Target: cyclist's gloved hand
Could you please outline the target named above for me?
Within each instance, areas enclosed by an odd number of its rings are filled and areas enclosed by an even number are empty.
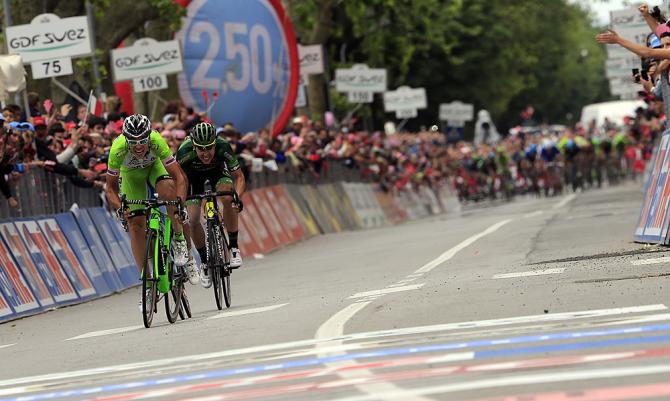
[[[188,223],[189,218],[187,208],[185,207],[181,207],[180,209],[180,213],[179,217],[182,223]]]
[[[237,203],[238,214],[239,212],[240,214],[243,210],[243,202],[238,197],[236,204]]]
[[[116,210],[116,216],[119,221],[124,221],[126,220],[126,216],[125,216],[127,208],[128,207],[121,207]]]

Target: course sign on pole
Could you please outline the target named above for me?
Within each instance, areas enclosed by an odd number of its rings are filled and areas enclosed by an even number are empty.
[[[425,88],[411,88],[406,86],[402,86],[394,91],[384,92],[384,106],[386,112],[396,112],[396,117],[400,119],[403,118],[413,118],[417,116],[417,110],[427,108],[427,98]]]
[[[183,27],[176,37],[181,41],[184,52],[184,71],[179,78],[180,95],[186,104],[194,105],[201,111],[211,109],[208,117],[219,125],[230,120],[240,132],[256,131],[266,126],[276,133],[284,129],[293,111],[297,93],[300,69],[296,40],[290,21],[284,12],[280,0],[194,0],[188,5]],[[209,99],[217,97],[216,103],[209,104]]]
[[[67,17],[62,19],[54,14],[42,14],[34,17],[30,24],[12,26],[6,27],[6,40],[8,53],[21,55],[23,62],[31,64],[33,78],[37,79],[69,75],[73,73],[71,58],[92,55],[92,47],[88,20],[86,16]]]
[[[298,45],[299,58],[300,62],[300,75],[305,78],[311,75],[316,75],[324,73],[324,69],[323,50],[321,45],[312,45],[306,46]]]
[[[172,40],[159,42],[151,38],[143,38],[136,41],[132,46],[128,47],[113,49],[111,54],[114,82],[133,80],[135,92],[141,92],[167,88],[167,74],[175,74],[183,71],[183,65],[181,49],[178,40]]]
[[[335,83],[337,92],[344,92],[348,93],[348,101],[354,103],[372,103],[374,93],[384,93],[387,89],[387,73],[386,69],[370,69],[366,64],[355,64],[352,68],[346,69],[336,69]]]
[[[449,122],[449,126],[462,127],[465,122],[472,121],[474,117],[474,105],[470,104],[466,104],[458,100],[450,103],[440,104],[439,115],[440,120]]]

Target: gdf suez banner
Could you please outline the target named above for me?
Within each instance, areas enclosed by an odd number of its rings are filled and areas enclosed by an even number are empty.
[[[644,200],[634,235],[635,241],[664,244],[668,244],[670,240],[668,237],[669,219],[668,207],[670,206],[670,130],[664,132],[652,163],[651,173],[646,187]]]
[[[299,62],[296,40],[291,24],[282,7],[280,0],[192,0],[188,6],[182,30],[177,35],[183,47],[184,71],[179,77],[179,88],[182,99],[189,105],[194,105],[199,111],[207,111],[210,118],[219,124],[230,121],[242,132],[255,131],[268,126],[276,134],[284,128],[293,111],[299,79]]]

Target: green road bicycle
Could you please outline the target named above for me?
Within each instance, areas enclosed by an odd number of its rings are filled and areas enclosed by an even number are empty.
[[[160,208],[177,205],[180,216],[183,207],[180,199],[173,201],[161,201],[156,193],[153,199],[139,200],[128,200],[121,196],[122,209],[126,210],[129,205],[141,205],[145,207],[146,225],[146,249],[141,273],[142,287],[142,301],[143,321],[146,328],[151,326],[160,298],[164,298],[167,317],[170,323],[174,323],[178,316],[183,320],[186,316],[191,317],[190,303],[185,292],[184,284],[187,278],[184,268],[174,264],[171,248],[173,233],[170,220],[166,212]],[[123,225],[127,232],[127,221],[123,220]]]
[[[205,186],[206,189],[204,194],[187,196],[187,200],[205,200],[205,215],[206,225],[205,234],[207,258],[205,265],[210,275],[215,296],[215,299],[218,310],[222,310],[224,302],[228,309],[231,304],[231,289],[230,278],[232,270],[230,266],[230,252],[227,239],[224,233],[224,222],[220,218],[217,197],[224,196],[232,196],[235,203],[242,205],[235,191],[225,191],[213,192],[206,181]]]

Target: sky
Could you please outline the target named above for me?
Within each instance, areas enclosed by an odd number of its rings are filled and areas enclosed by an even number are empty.
[[[617,0],[567,0],[571,3],[579,3],[588,7],[593,11],[597,25],[605,25],[609,24],[609,12],[612,11],[626,8],[626,4],[636,4],[641,3],[641,1]],[[661,0],[648,0],[647,2],[650,6],[659,5],[661,4]],[[668,10],[661,10],[668,14]]]

